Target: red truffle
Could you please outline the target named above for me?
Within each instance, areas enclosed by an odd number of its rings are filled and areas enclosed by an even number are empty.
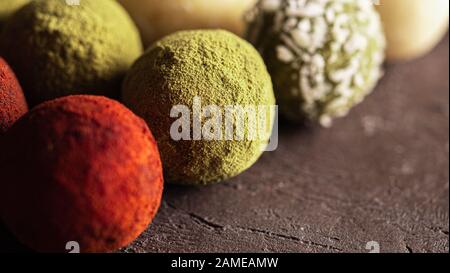
[[[127,245],[143,232],[153,219],[160,205],[163,186],[162,168],[157,144],[145,122],[119,103],[103,97],[89,96],[70,96],[43,103],[30,111],[7,131],[0,145],[0,188],[0,215],[5,224],[18,238],[21,242],[40,252],[65,252],[66,243],[70,241],[78,242],[81,252],[109,252]]]
[[[28,107],[22,90],[17,80],[15,75],[6,62],[0,57],[0,134],[4,133],[15,121],[28,111]]]

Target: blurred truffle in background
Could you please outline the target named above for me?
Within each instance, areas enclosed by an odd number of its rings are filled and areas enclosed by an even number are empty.
[[[1,31],[5,23],[13,13],[30,1],[31,0],[4,0],[0,1],[0,31]]]
[[[43,1],[32,1],[17,12],[9,19],[1,34],[0,41],[0,53],[9,64],[16,74],[21,84],[30,107],[42,102],[67,95],[88,93],[116,98],[119,96],[120,85],[123,77],[131,65],[142,54],[142,45],[137,28],[128,14],[116,1],[104,0],[82,0],[79,5],[69,6],[65,0],[47,0]]]
[[[21,87],[18,82],[14,73],[10,68],[8,64],[0,57],[0,135],[4,133],[8,129],[12,126],[15,121],[28,111],[28,107]]]
[[[243,18],[245,13],[257,0],[153,0],[118,0],[128,11],[134,19],[140,30],[145,47],[150,45],[155,41],[175,31],[193,29],[219,28],[231,31],[238,35],[242,35],[244,31],[245,27]]]
[[[290,120],[302,122],[306,120],[317,122],[326,127],[331,126],[333,119],[347,115],[349,111],[371,93],[382,74],[381,66],[384,60],[385,40],[380,19],[370,0],[336,0],[330,1],[318,0],[302,1],[280,0],[260,0],[248,17],[249,24],[247,37],[261,53],[271,74],[281,113]]]
[[[387,53],[387,57],[389,61],[402,60],[410,60],[424,55],[434,48],[443,37],[448,30],[449,16],[449,0],[390,0],[388,1],[381,1],[377,8],[381,16],[384,26],[388,44]]]

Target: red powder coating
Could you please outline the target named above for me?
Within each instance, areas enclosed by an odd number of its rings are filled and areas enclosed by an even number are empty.
[[[15,121],[28,111],[28,107],[22,90],[17,80],[15,75],[6,62],[0,57],[0,134],[4,133]]]
[[[103,97],[87,96],[69,96],[42,104],[33,109],[8,130],[0,144],[0,188],[0,214],[7,227],[16,235],[21,242],[40,252],[64,252],[67,241],[78,241],[82,252],[109,252],[127,245],[146,229],[157,212],[161,200],[163,185],[162,169],[159,152],[155,141],[145,122],[119,103]]]

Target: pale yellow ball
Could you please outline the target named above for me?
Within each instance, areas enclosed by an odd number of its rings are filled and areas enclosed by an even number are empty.
[[[31,0],[0,0],[0,28],[1,30],[3,26],[12,14],[13,14],[19,9],[30,1]]]
[[[377,8],[380,13],[383,22],[388,43],[387,56],[388,60],[392,61],[413,59],[425,55],[436,46],[448,30],[449,14],[449,0],[381,0]]]
[[[244,14],[257,0],[118,0],[128,11],[134,19],[140,30],[145,47],[157,40],[176,31],[192,29],[203,29],[218,28],[228,30],[242,36],[245,28]]]

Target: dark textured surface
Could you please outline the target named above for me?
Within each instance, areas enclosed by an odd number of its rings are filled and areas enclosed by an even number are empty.
[[[448,36],[432,53],[416,61],[388,66],[385,77],[372,95],[346,118],[337,121],[332,129],[281,124],[279,149],[275,152],[266,153],[257,164],[245,173],[225,183],[202,188],[166,187],[163,204],[153,224],[134,244],[122,251],[129,252],[366,252],[365,247],[368,241],[379,241],[382,252],[449,252],[449,246],[449,57]],[[12,239],[0,230],[0,247],[9,250],[18,249]]]

